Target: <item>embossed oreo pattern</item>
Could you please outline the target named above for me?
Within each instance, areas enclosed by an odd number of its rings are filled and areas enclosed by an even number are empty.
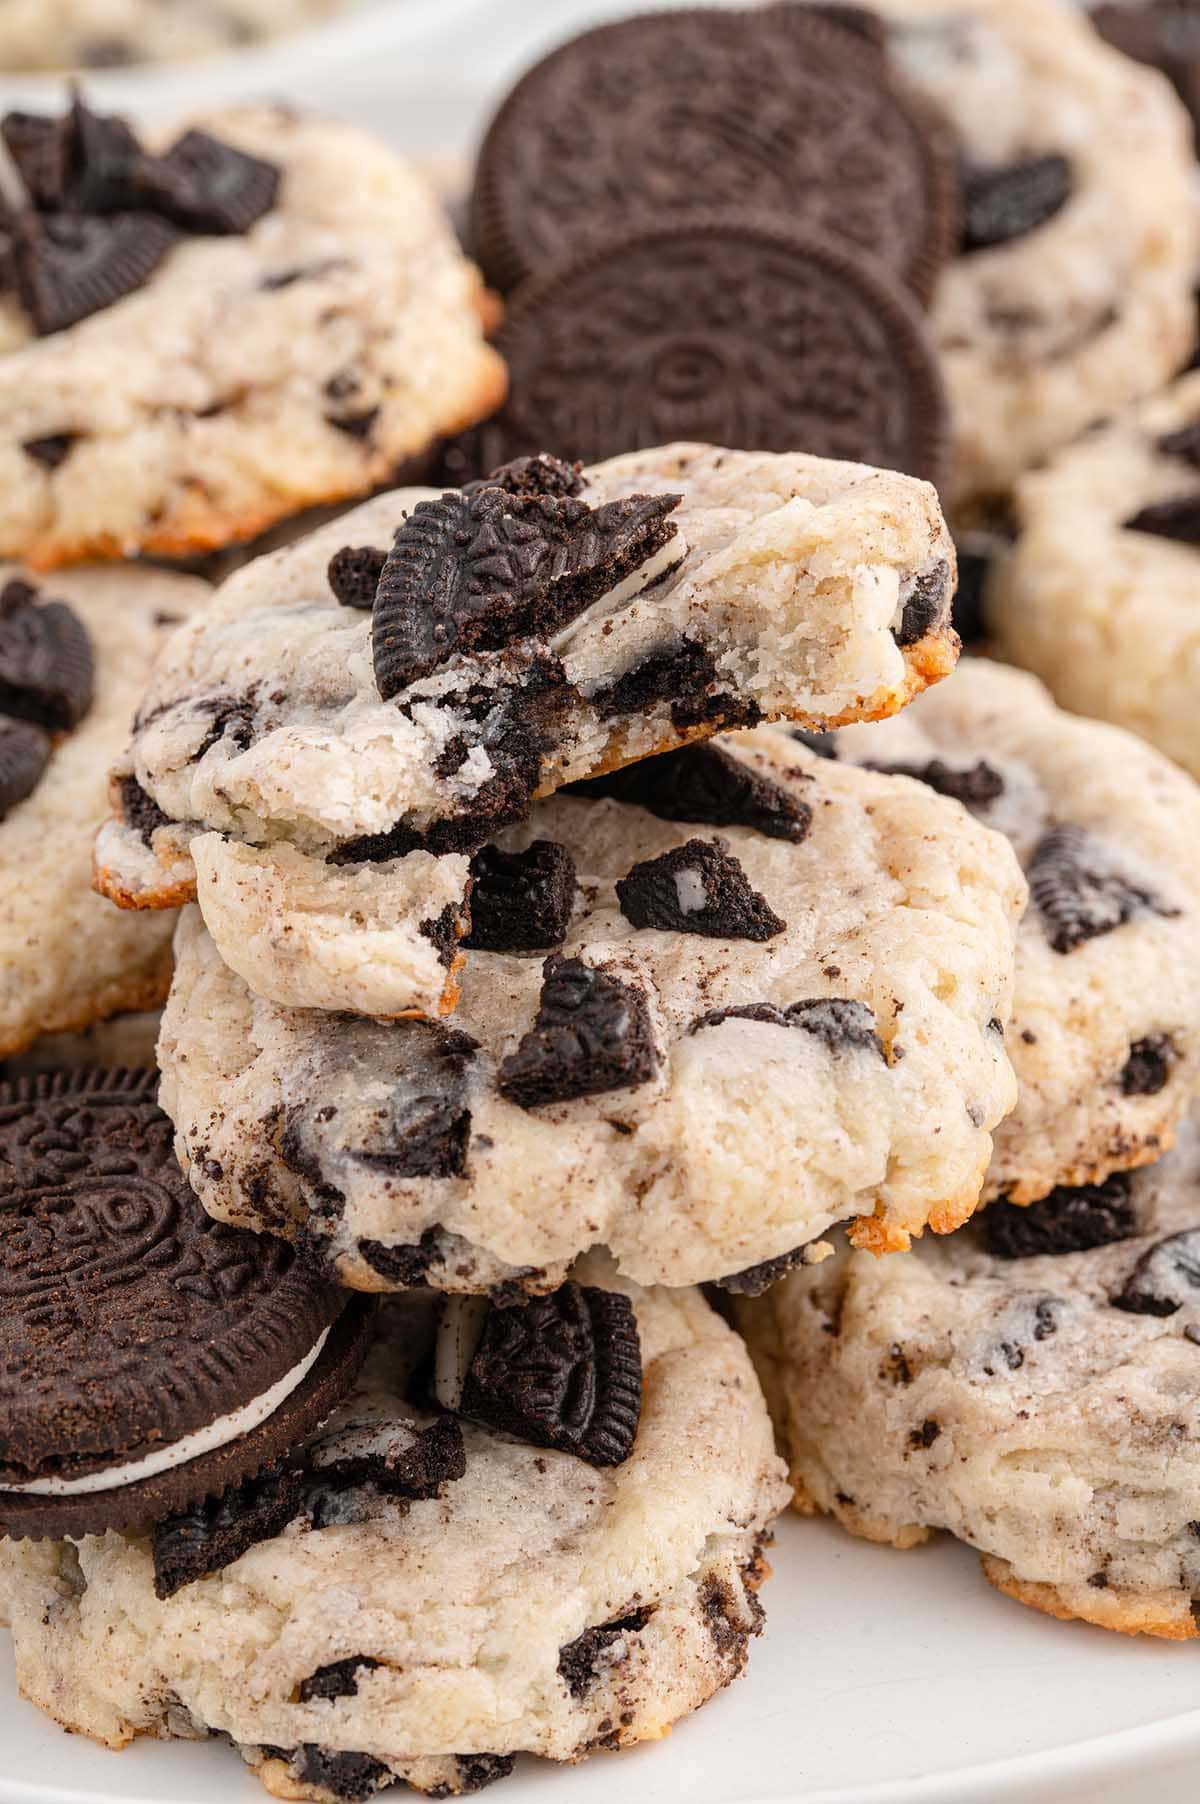
[[[59,1073],[0,1087],[0,1463],[0,1482],[51,1476],[75,1477],[141,1457],[150,1447],[177,1440],[252,1401],[298,1365],[339,1311],[338,1292],[314,1278],[289,1247],[211,1222],[196,1202],[173,1156],[171,1124],[156,1105],[156,1072]]]
[[[795,450],[895,469],[936,481],[944,474],[948,426],[941,382],[918,315],[906,299],[826,238],[726,215],[613,239],[524,289],[499,340],[511,372],[511,398],[496,418],[470,436],[463,453],[482,470],[552,444],[561,456],[594,461],[626,451],[687,440],[766,450]]]
[[[849,241],[928,298],[940,263],[951,252],[955,213],[956,148],[942,124],[891,78],[886,64],[871,47],[800,7],[774,7],[746,14],[677,12],[629,21],[578,36],[531,71],[504,104],[484,143],[473,204],[475,238],[487,275],[504,289],[594,245],[609,232],[673,224],[704,207],[756,212]]]

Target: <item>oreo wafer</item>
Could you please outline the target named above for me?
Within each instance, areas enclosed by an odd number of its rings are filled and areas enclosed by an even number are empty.
[[[548,56],[523,78],[499,110],[480,153],[472,205],[473,243],[490,281],[506,290],[621,233],[671,226],[713,209],[753,210],[786,225],[833,235],[877,259],[924,300],[955,247],[958,180],[955,145],[943,122],[899,83],[870,39],[803,6],[777,5],[740,12],[686,10],[630,19],[582,34]]]
[[[457,482],[549,447],[560,457],[593,463],[624,452],[682,440],[777,452],[803,452],[901,470],[937,482],[947,474],[949,419],[937,365],[914,304],[887,276],[831,240],[727,213],[609,241],[520,291],[499,342],[510,369],[511,397],[497,416],[447,449],[446,476]]]
[[[344,1294],[314,1273],[287,1244],[219,1224],[205,1215],[173,1155],[173,1126],[156,1105],[157,1072],[87,1071],[54,1074],[0,1085],[0,1536],[73,1537],[160,1519],[251,1480],[313,1431],[351,1386],[366,1348],[370,1311],[346,1306]]]

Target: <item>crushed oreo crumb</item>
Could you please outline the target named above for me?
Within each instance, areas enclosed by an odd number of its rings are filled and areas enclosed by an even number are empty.
[[[357,1655],[318,1667],[298,1688],[300,1704],[319,1700],[333,1700],[358,1695],[358,1673],[379,1668],[383,1663],[373,1656]]]
[[[689,1034],[717,1026],[727,1020],[745,1019],[803,1031],[819,1039],[833,1054],[845,1051],[868,1051],[886,1061],[886,1055],[877,1031],[875,1017],[871,1009],[859,1000],[839,998],[818,998],[799,1001],[790,1005],[752,1004],[710,1012],[691,1023]]]
[[[1200,1229],[1191,1229],[1168,1237],[1151,1248],[1141,1256],[1120,1292],[1111,1298],[1112,1306],[1131,1313],[1160,1317],[1172,1316],[1184,1305],[1194,1301],[1200,1293]]]
[[[1131,1045],[1129,1056],[1120,1074],[1119,1082],[1124,1095],[1157,1095],[1167,1086],[1173,1066],[1179,1055],[1170,1035],[1158,1034],[1143,1038]]]
[[[586,1630],[574,1640],[560,1648],[558,1670],[572,1698],[578,1701],[586,1697],[603,1671],[627,1657],[626,1642],[628,1637],[639,1632],[649,1619],[649,1611],[640,1609],[618,1620]]]
[[[945,620],[950,598],[950,564],[943,559],[927,571],[913,578],[901,598],[901,613],[899,625],[894,629],[893,636],[898,646],[903,649],[919,642]]]

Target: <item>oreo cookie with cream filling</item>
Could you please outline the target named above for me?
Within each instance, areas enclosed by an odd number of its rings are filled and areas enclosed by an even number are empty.
[[[317,1426],[351,1385],[365,1350],[370,1309],[352,1306],[286,1245],[211,1222],[195,1199],[173,1155],[171,1123],[156,1105],[157,1072],[112,1070],[56,1073],[0,1087],[0,1537],[75,1537],[167,1517],[255,1478]]]

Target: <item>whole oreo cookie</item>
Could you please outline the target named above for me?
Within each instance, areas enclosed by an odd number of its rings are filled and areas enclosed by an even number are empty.
[[[474,242],[488,278],[503,290],[596,246],[614,232],[651,229],[718,208],[752,209],[784,224],[831,234],[870,254],[926,300],[955,243],[957,187],[956,151],[946,127],[896,81],[873,44],[803,6],[773,6],[746,12],[685,10],[632,19],[585,33],[555,51],[524,77],[493,120],[480,155],[472,206]]]
[[[945,474],[948,452],[947,410],[937,366],[913,303],[901,287],[830,239],[785,228],[772,220],[724,213],[598,243],[573,262],[523,286],[498,343],[510,369],[511,397],[499,414],[453,448],[459,473],[473,476],[549,445],[562,457],[591,461],[684,439],[768,451],[798,451],[901,470],[936,482]]]
[[[156,1105],[156,1072],[76,1071],[0,1086],[0,1536],[75,1536],[164,1517],[252,1478],[314,1428],[352,1383],[366,1344],[365,1319],[284,1244],[216,1223],[204,1214],[174,1157],[172,1124]]]

